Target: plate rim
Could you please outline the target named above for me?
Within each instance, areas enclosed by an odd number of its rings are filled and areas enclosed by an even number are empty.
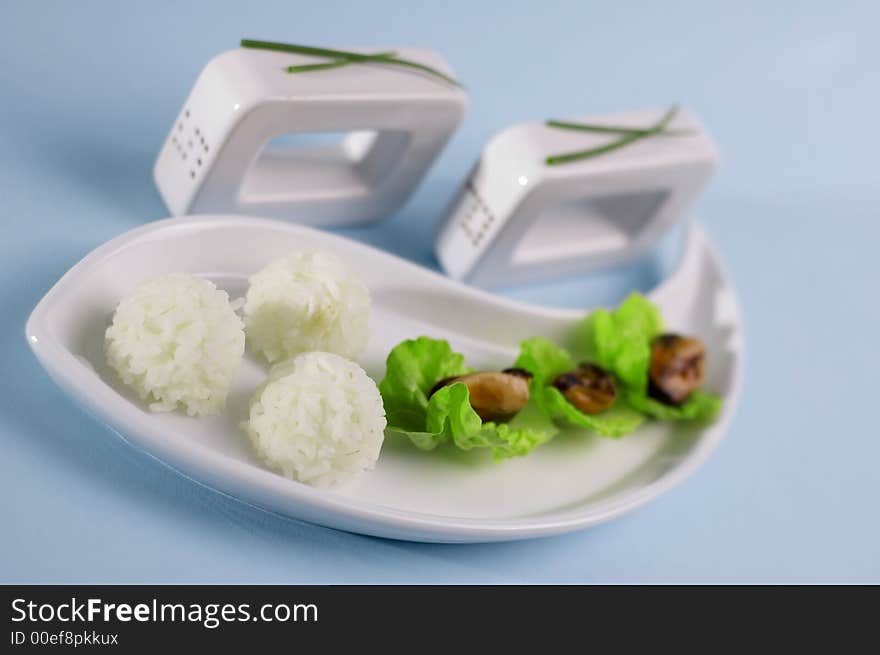
[[[700,468],[725,437],[739,402],[743,378],[745,341],[740,300],[730,277],[711,239],[696,220],[690,224],[685,247],[676,270],[694,249],[702,249],[710,256],[731,296],[737,340],[734,346],[737,361],[721,415],[675,467],[643,487],[577,510],[546,516],[491,519],[467,517],[448,517],[394,508],[315,488],[287,479],[266,469],[248,465],[195,442],[168,439],[161,428],[152,426],[142,412],[119,396],[109,385],[83,384],[79,376],[84,370],[96,374],[53,336],[47,317],[56,299],[75,281],[109,256],[148,235],[179,226],[193,227],[260,223],[267,227],[298,233],[318,234],[331,241],[342,240],[357,248],[386,255],[450,287],[460,288],[486,301],[520,311],[569,317],[583,315],[581,310],[542,307],[496,295],[457,282],[396,255],[346,237],[305,226],[256,217],[209,214],[162,219],[129,230],[96,247],[68,270],[38,302],[25,324],[25,338],[38,361],[56,384],[100,423],[109,428],[126,443],[203,487],[274,514],[357,533],[415,541],[462,543],[515,540],[547,536],[595,526],[641,507],[684,481]],[[289,508],[279,507],[282,498]]]

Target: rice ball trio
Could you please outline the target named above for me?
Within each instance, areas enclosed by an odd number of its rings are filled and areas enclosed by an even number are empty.
[[[181,405],[191,417],[220,413],[245,349],[245,334],[250,348],[273,366],[266,381],[256,391],[251,401],[249,418],[242,425],[259,457],[271,468],[288,477],[319,486],[336,485],[375,465],[384,438],[385,418],[381,397],[374,381],[352,360],[364,350],[369,334],[370,295],[367,288],[338,257],[321,252],[303,252],[274,260],[252,277],[239,318],[227,294],[207,280],[188,274],[176,273],[145,280],[121,300],[105,336],[105,352],[109,366],[155,411],[172,411]]]

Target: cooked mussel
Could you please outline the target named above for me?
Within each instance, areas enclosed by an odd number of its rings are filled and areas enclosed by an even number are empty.
[[[598,365],[583,363],[576,370],[562,374],[556,377],[553,384],[573,406],[585,414],[598,414],[606,410],[613,404],[616,398],[616,384],[613,376]]]
[[[679,405],[685,402],[693,391],[701,385],[704,377],[705,349],[702,343],[696,338],[672,334],[664,334],[657,337],[652,341],[649,374],[649,395],[666,404]]]
[[[465,384],[469,391],[470,404],[483,421],[508,422],[525,406],[529,399],[529,383],[532,375],[524,369],[511,368],[503,371],[484,371],[446,378],[437,382],[430,392],[429,397],[439,389],[457,382]]]

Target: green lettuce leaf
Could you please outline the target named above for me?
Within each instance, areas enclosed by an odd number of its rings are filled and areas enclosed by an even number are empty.
[[[379,385],[385,408],[388,425],[400,431],[413,432],[426,431],[428,404],[428,393],[439,380],[467,373],[471,371],[465,364],[463,355],[453,352],[448,342],[424,337],[403,341],[390,352],[386,361],[386,375]]]
[[[574,361],[568,352],[551,341],[541,337],[535,337],[521,342],[519,355],[514,366],[529,371],[533,377],[533,381],[540,381],[542,386],[551,383],[555,377],[574,368]]]
[[[659,309],[643,296],[634,292],[614,311],[599,309],[592,312],[582,324],[582,339],[588,354],[592,356],[597,364],[616,375],[619,381],[628,389],[647,388],[652,339],[663,331],[663,325]]]
[[[514,366],[530,371],[533,376],[530,387],[531,398],[540,410],[550,419],[588,429],[602,436],[619,437],[629,433],[636,429],[643,420],[643,415],[619,401],[602,414],[590,415],[581,412],[567,401],[562,393],[551,384],[559,374],[572,370],[575,366],[574,360],[567,351],[546,339],[538,337],[522,341],[520,354]]]
[[[628,394],[627,403],[633,408],[655,419],[675,421],[686,421],[711,422],[716,418],[722,408],[723,404],[721,397],[701,390],[695,390],[683,404],[679,406],[668,405],[646,395],[634,394]]]
[[[530,409],[531,402],[508,424],[484,423],[471,406],[467,386],[459,382],[443,387],[428,397],[432,388],[440,380],[470,372],[461,354],[453,352],[447,341],[422,337],[417,339],[401,342],[389,354],[386,364],[386,374],[379,386],[385,408],[389,431],[407,437],[421,450],[431,450],[448,441],[464,451],[479,448],[491,448],[495,459],[525,455],[535,447],[549,440],[557,431],[556,427],[540,413]]]
[[[485,422],[479,432],[465,435],[453,431],[452,438],[456,446],[464,450],[479,447],[487,447],[492,449],[493,457],[496,461],[508,458],[526,455],[536,447],[552,439],[558,432],[558,427],[530,401],[509,423]]]
[[[553,418],[581,427],[586,428],[601,436],[617,438],[624,436],[634,431],[644,420],[644,416],[625,402],[618,400],[608,409],[599,414],[592,415],[583,413],[566,400],[563,394],[553,386],[544,387],[544,398],[540,401]]]
[[[658,308],[645,297],[634,292],[615,310],[596,310],[587,317],[579,330],[578,341],[585,351],[602,367],[615,374],[624,388],[625,403],[632,409],[645,415],[662,420],[683,420],[710,421],[716,417],[722,406],[721,397],[699,390],[695,391],[682,406],[667,405],[648,396],[648,382],[652,340],[663,332],[663,322]]]

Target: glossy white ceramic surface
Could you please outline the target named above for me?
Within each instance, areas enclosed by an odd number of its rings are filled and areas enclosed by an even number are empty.
[[[540,334],[565,344],[584,312],[531,306],[487,294],[365,245],[310,228],[249,217],[205,216],[157,221],[121,235],[92,252],[60,279],[35,308],[26,326],[26,336],[37,358],[60,387],[129,442],[194,480],[258,506],[296,518],[346,530],[401,539],[448,542],[508,540],[554,534],[598,524],[640,506],[676,484],[699,466],[722,438],[736,406],[743,358],[743,340],[737,300],[716,254],[701,227],[693,225],[679,269],[650,295],[663,309],[669,328],[701,336],[709,351],[706,387],[725,396],[725,410],[715,424],[702,428],[654,423],[621,440],[601,439],[579,431],[567,432],[523,458],[493,464],[487,453],[464,453],[446,448],[427,454],[396,438],[387,438],[377,468],[337,491],[317,490],[274,474],[257,463],[238,428],[253,390],[262,380],[266,369],[248,354],[236,378],[225,414],[205,419],[149,412],[119,383],[105,365],[102,352],[103,334],[118,299],[140,279],[165,272],[183,271],[205,275],[237,297],[246,290],[246,278],[272,258],[297,249],[322,248],[344,257],[370,287],[373,299],[372,337],[360,362],[373,377],[381,379],[388,350],[400,340],[424,334],[448,339],[476,367],[509,367],[521,339]]]

